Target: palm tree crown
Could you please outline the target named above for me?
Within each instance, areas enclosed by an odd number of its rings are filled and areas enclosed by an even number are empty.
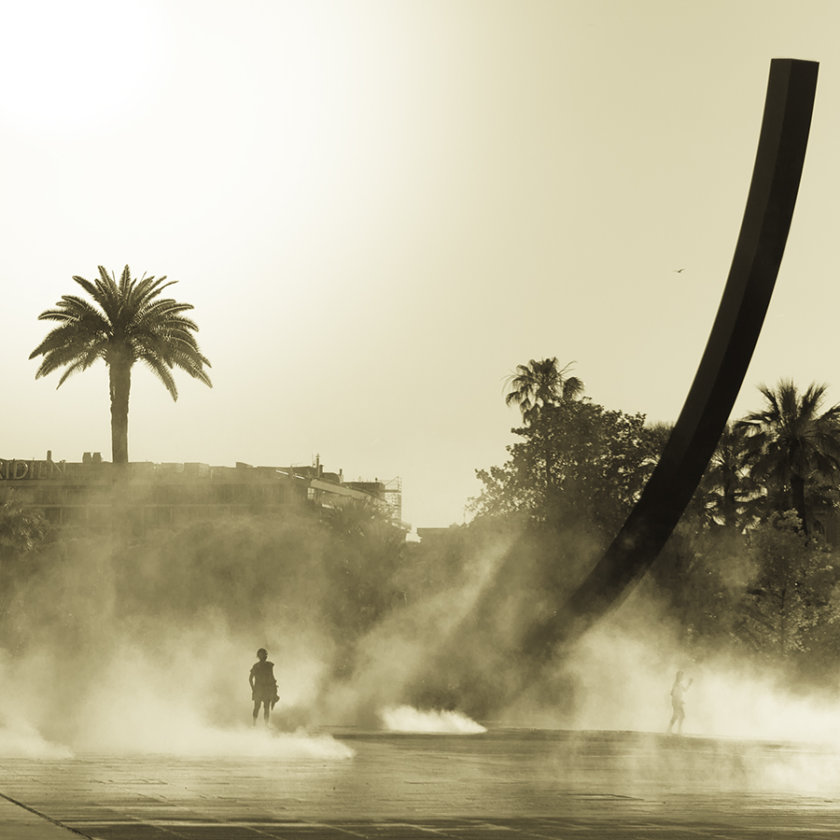
[[[60,322],[30,354],[30,358],[43,357],[36,374],[37,379],[65,366],[57,387],[61,386],[71,375],[87,369],[98,359],[104,360],[109,370],[113,463],[127,463],[127,426],[131,367],[138,361],[144,362],[161,381],[175,400],[179,394],[171,371],[177,366],[209,386],[213,385],[204,369],[211,363],[201,354],[194,335],[199,327],[183,314],[193,306],[160,296],[163,290],[178,281],[166,281],[166,277],[131,279],[129,267],[125,266],[119,282],[100,265],[98,278],[91,282],[80,276],[72,277],[94,302],[75,295],[64,295],[54,308],[41,312],[38,319]]]
[[[840,405],[835,405],[820,414],[819,410],[825,398],[826,386],[813,383],[801,394],[791,380],[781,380],[775,390],[763,385],[759,389],[766,401],[765,409],[749,414],[737,424],[747,434],[746,445],[754,477],[766,480],[771,491],[778,495],[786,506],[795,509],[806,532],[811,530],[806,505],[806,490],[820,481],[840,473]]]
[[[517,365],[515,372],[509,376],[507,381],[511,388],[505,398],[506,405],[514,404],[519,407],[524,421],[528,422],[536,419],[542,407],[548,405],[556,405],[575,398],[583,392],[584,384],[578,377],[565,375],[573,362],[559,369],[557,357],[553,357],[537,361],[532,359],[527,365]]]

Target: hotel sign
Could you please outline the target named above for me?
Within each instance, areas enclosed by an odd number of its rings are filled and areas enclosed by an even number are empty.
[[[65,461],[55,462],[51,460],[34,460],[0,459],[0,481],[29,480],[61,478],[65,476]]]

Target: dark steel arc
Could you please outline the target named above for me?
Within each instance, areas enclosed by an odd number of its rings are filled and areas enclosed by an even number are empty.
[[[763,324],[785,248],[802,173],[816,89],[818,63],[792,59],[772,59],[763,117],[750,188],[740,231],[726,285],[707,344],[685,403],[660,459],[638,501],[609,548],[565,606],[553,619],[532,631],[526,647],[547,652],[559,640],[581,630],[618,602],[647,570],[667,540],[693,494],[720,438],[742,383]]]

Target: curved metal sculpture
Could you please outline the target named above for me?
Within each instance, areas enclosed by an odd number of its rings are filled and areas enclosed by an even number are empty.
[[[548,653],[557,642],[578,633],[622,598],[649,567],[666,542],[694,492],[718,442],[740,388],[760,332],[779,269],[789,231],[805,155],[816,88],[818,63],[791,59],[773,59],[771,63],[763,118],[749,194],[729,275],[707,345],[681,413],[657,465],[632,512],[608,549],[562,610],[528,635],[525,648],[533,653]]]

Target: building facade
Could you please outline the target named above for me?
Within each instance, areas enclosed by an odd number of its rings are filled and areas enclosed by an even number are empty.
[[[58,525],[97,530],[110,527],[116,517],[130,521],[136,531],[171,526],[235,513],[279,510],[293,503],[304,503],[324,509],[337,509],[351,503],[371,505],[401,528],[401,486],[398,478],[391,482],[344,482],[342,473],[325,472],[319,462],[310,467],[266,467],[237,463],[234,467],[212,466],[202,463],[168,463],[134,462],[118,467],[101,459],[100,453],[85,453],[80,462],[54,461],[49,452],[44,460],[0,459],[0,504],[13,499],[22,506],[41,510],[49,522]]]

